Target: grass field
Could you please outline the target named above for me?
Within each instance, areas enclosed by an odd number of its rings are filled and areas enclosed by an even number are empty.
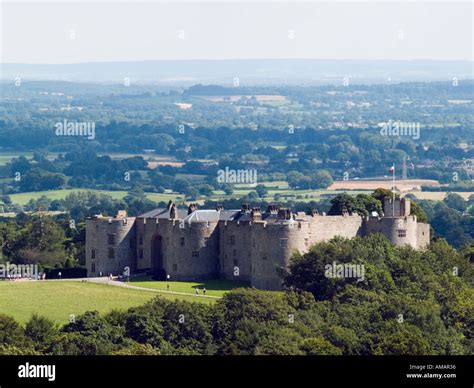
[[[429,200],[440,201],[444,199],[448,193],[446,192],[430,192],[426,191],[426,192],[417,191],[410,194],[414,194],[416,198],[425,200]],[[474,195],[474,192],[452,192],[461,196],[466,200],[468,200],[471,195]]]
[[[208,298],[200,298],[192,296],[172,295],[164,293],[150,292],[106,285],[69,281],[18,281],[14,282],[6,281],[0,281],[0,313],[12,316],[23,324],[35,313],[45,316],[61,324],[67,323],[71,314],[78,315],[88,311],[96,310],[103,314],[115,309],[125,310],[131,307],[142,305],[148,301],[158,296],[170,300],[183,300],[191,302],[208,303],[214,303],[216,299]]]
[[[127,195],[126,191],[93,190],[93,189],[60,189],[62,190],[57,190],[33,192],[29,192],[9,195],[13,203],[21,205],[25,205],[32,199],[37,199],[44,196],[52,200],[56,200],[63,199],[72,192],[83,192],[90,191],[102,194],[109,195],[114,199],[121,199]],[[151,200],[157,202],[163,201],[167,203],[170,199],[174,200],[180,196],[177,194],[171,194],[165,193],[161,194],[155,193],[149,193],[145,196]]]
[[[206,287],[206,295],[215,296],[222,296],[231,289],[242,287],[249,287],[249,283],[239,281],[217,280],[208,280],[201,282],[178,282],[154,281],[149,277],[142,278],[131,279],[131,285],[160,290],[167,290],[167,286],[169,283],[169,291],[181,292],[185,293],[194,294],[197,286],[199,289],[199,293],[202,294],[202,289]]]

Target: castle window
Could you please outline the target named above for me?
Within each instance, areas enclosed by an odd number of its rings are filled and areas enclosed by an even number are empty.
[[[237,256],[236,255],[237,252],[235,248],[233,251],[233,256]]]
[[[114,259],[115,257],[115,249],[111,248],[109,248],[108,251],[108,258],[110,259]]]
[[[239,260],[235,259],[233,261],[234,266],[237,267],[238,267],[238,261]]]
[[[178,268],[178,265],[177,264],[173,264],[173,266],[172,267],[174,272],[177,272]]]
[[[184,237],[180,237],[180,246],[185,246],[185,238]]]
[[[135,242],[136,242],[134,238],[130,238],[129,241],[129,245],[131,249],[134,249],[135,247]]]
[[[96,257],[96,251],[95,249],[91,249],[91,259],[95,259]]]
[[[229,237],[228,235],[228,239],[227,241],[228,245],[235,245],[235,237],[234,235],[230,235]]]
[[[192,251],[192,257],[195,258],[199,258],[199,251]]]
[[[280,240],[280,248],[284,249],[287,248],[288,240],[289,239],[283,238],[281,239]]]
[[[112,234],[108,234],[108,245],[115,245],[115,235]]]
[[[306,247],[310,246],[309,245],[309,238],[305,238],[304,241],[305,248]]]
[[[95,263],[91,263],[91,272],[94,273],[96,272],[96,268]]]
[[[397,233],[399,238],[403,238],[406,237],[406,230],[405,230],[399,229],[401,230],[397,230]]]
[[[144,254],[143,253],[143,249],[139,249],[138,252],[138,257],[139,259],[143,259]]]
[[[143,245],[143,236],[141,235],[139,235],[138,241],[139,245]]]

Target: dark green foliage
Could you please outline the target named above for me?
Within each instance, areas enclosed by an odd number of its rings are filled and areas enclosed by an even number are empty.
[[[281,292],[263,291],[250,288],[233,290],[213,305],[164,300],[158,297],[143,306],[124,311],[114,311],[102,317],[96,312],[87,312],[62,328],[59,333],[51,321],[34,315],[24,329],[8,316],[0,316],[0,354],[96,355],[101,354],[132,355],[346,355],[405,355],[409,354],[446,355],[471,354],[474,348],[474,305],[472,249],[466,247],[461,251],[454,250],[444,239],[435,240],[426,251],[416,251],[409,247],[394,247],[381,235],[372,235],[367,237],[350,239],[339,238],[316,244],[307,254],[295,256],[285,281],[289,289]],[[365,270],[363,281],[353,278],[329,278],[325,276],[326,265],[336,263],[364,265]]]

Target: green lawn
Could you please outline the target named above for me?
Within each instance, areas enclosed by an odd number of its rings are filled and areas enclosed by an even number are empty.
[[[169,291],[173,291],[194,294],[195,292],[195,288],[198,287],[201,295],[202,293],[202,289],[206,287],[206,295],[215,296],[222,296],[227,292],[235,288],[244,287],[248,287],[250,283],[240,281],[218,280],[207,280],[200,282],[178,282],[154,281],[149,277],[145,277],[141,278],[137,278],[131,279],[131,285],[160,290],[167,290],[167,286],[169,283]]]
[[[142,305],[148,301],[158,296],[171,300],[176,299],[204,303],[213,303],[217,300],[210,298],[200,298],[192,296],[171,295],[164,293],[150,292],[139,290],[128,289],[120,287],[80,282],[60,281],[19,281],[15,282],[5,281],[0,281],[0,313],[12,316],[23,324],[35,313],[45,316],[61,324],[67,323],[71,314],[79,315],[87,311],[97,310],[101,313],[106,313],[114,309],[126,310],[131,307]]]
[[[59,190],[55,190],[34,192],[28,192],[9,195],[13,203],[21,205],[25,205],[32,199],[37,199],[44,196],[52,200],[56,200],[63,199],[72,192],[83,192],[90,191],[102,194],[109,195],[114,199],[122,199],[127,195],[127,191],[91,190],[93,189],[63,189]],[[147,198],[153,201],[158,202],[162,201],[167,202],[171,199],[175,200],[180,195],[171,193],[165,193],[161,194],[155,193],[146,193]]]

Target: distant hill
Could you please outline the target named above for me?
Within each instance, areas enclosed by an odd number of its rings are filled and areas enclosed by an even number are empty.
[[[108,62],[55,65],[41,64],[0,64],[0,80],[13,80],[16,76],[25,79],[73,81],[77,82],[122,83],[125,77],[136,83],[155,83],[171,86],[189,86],[200,83],[233,86],[237,77],[240,86],[292,84],[318,85],[329,84],[341,84],[346,76],[350,83],[383,83],[409,81],[430,81],[472,78],[473,63],[468,61],[371,61],[295,59],[271,59],[261,60],[244,59],[240,60],[202,60],[168,61]]]

